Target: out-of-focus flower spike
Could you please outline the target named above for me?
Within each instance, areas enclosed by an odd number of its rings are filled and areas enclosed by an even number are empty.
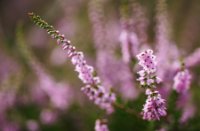
[[[135,31],[135,27],[133,22],[131,21],[130,10],[130,6],[131,4],[127,1],[122,1],[121,4],[120,8],[121,22],[121,32],[119,38],[120,43],[121,46],[122,58],[125,63],[130,63],[131,61],[138,52],[139,42],[138,37]]]
[[[103,9],[106,1],[98,0],[90,0],[88,6],[88,10],[89,18],[91,23],[93,35],[93,41],[96,51],[96,60],[97,72],[101,78],[102,82],[102,85],[106,87],[107,91],[110,88],[120,84],[119,81],[120,78],[119,78],[117,74],[119,74],[121,73],[117,73],[116,75],[113,75],[121,66],[121,60],[120,62],[116,59],[115,54],[116,46],[117,48],[116,43],[113,42],[113,40],[111,40],[113,36],[113,30],[111,34],[110,32],[110,28],[112,28],[113,24],[105,23],[104,18],[105,18],[104,15],[105,14]],[[118,30],[117,26],[113,28]]]
[[[124,61],[124,62],[129,63],[130,61],[133,57],[134,56],[135,56],[138,51],[139,42],[137,36],[134,32],[131,32],[126,29],[123,29],[120,35],[120,39],[122,52],[122,57]]]
[[[105,119],[100,119],[102,120],[98,119],[97,118],[95,125],[95,131],[109,131],[107,124],[107,120]]]
[[[157,55],[159,56],[158,60],[160,69],[159,68],[159,73],[161,78],[164,78],[165,72],[163,71],[168,70],[168,68],[173,68],[172,65],[174,60],[178,59],[178,56],[179,52],[176,46],[176,44],[172,43],[171,36],[171,30],[170,30],[171,25],[168,16],[166,0],[157,0],[156,9],[157,7],[156,14],[156,39],[157,47],[156,45]],[[169,50],[172,53],[168,54]],[[169,55],[166,55],[167,54]]]
[[[181,110],[182,111],[182,115],[179,121],[180,123],[184,123],[188,121],[188,120],[194,116],[195,110],[195,106],[193,102],[192,101],[191,94],[189,90],[191,84],[192,76],[188,69],[188,65],[186,65],[182,60],[181,65],[181,66],[179,70],[175,76],[174,78],[174,82],[173,89],[178,93],[179,93],[178,99],[176,105],[177,103],[177,108]]]
[[[193,104],[190,104],[186,105],[183,109],[183,113],[179,121],[182,125],[183,124],[187,122],[188,122],[188,120],[195,116],[196,110],[195,106]]]
[[[103,8],[102,4],[105,2],[101,0],[90,0],[88,7],[89,17],[92,24],[93,31],[94,37],[94,41],[96,48],[101,50],[105,48],[105,37],[106,33],[105,29],[105,25],[103,21],[103,17],[104,11],[103,13]]]
[[[147,20],[146,12],[145,8],[141,7],[143,6],[139,4],[140,3],[135,0],[133,0],[131,5],[132,7],[132,11],[133,13],[132,18],[135,29],[135,32],[137,35],[138,40],[140,45],[147,44],[148,37],[147,34],[147,30],[149,23],[148,18]]]
[[[191,75],[187,69],[185,69],[183,70],[178,72],[174,78],[174,84],[173,88],[179,93],[184,93],[189,89],[191,81]]]
[[[188,68],[193,67],[199,64],[200,62],[200,48],[197,49],[191,54],[185,58],[185,66]]]
[[[120,68],[119,75],[120,85],[121,83],[120,91],[124,99],[133,99],[137,98],[138,94],[138,91],[135,86],[134,76],[133,69],[133,65],[132,60],[136,59],[135,58],[135,56],[138,52],[139,42],[137,34],[136,34],[134,25],[132,21],[133,19],[131,15],[132,12],[131,7],[131,1],[119,1],[121,2],[120,7],[120,21],[121,27],[119,37],[120,46],[121,46],[122,61],[120,61]],[[122,74],[125,77],[121,77]]]
[[[168,18],[169,16],[168,17],[167,7],[166,0],[157,0],[157,9],[156,14],[157,12],[156,17],[157,24],[156,27],[156,36],[157,42],[160,46],[161,43],[161,45],[166,44],[169,42],[170,38],[170,34],[171,32],[169,26],[170,26],[169,22],[170,23]]]

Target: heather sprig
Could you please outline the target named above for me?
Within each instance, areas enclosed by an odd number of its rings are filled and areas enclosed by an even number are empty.
[[[99,77],[94,75],[94,71],[93,67],[87,64],[83,54],[82,52],[78,52],[74,46],[70,44],[72,43],[71,42],[65,38],[65,36],[60,33],[52,26],[43,20],[38,16],[33,13],[29,13],[29,15],[33,22],[40,27],[46,30],[50,36],[54,39],[56,39],[58,44],[62,46],[62,49],[66,51],[67,52],[67,56],[70,58],[72,63],[75,67],[75,71],[79,73],[79,79],[86,85],[80,89],[91,99],[89,100],[91,100],[101,108],[106,110],[108,114],[113,112],[113,107],[112,105],[115,101],[115,94],[112,92],[107,92],[103,86],[101,86],[101,82]]]
[[[158,84],[162,81],[161,80],[156,74],[157,66],[156,68],[157,62],[155,59],[156,58],[153,54],[153,51],[149,49],[137,55],[138,61],[139,59],[139,64],[142,68],[142,70],[138,72],[139,76],[138,81],[140,81],[140,85],[146,89],[146,93],[147,97],[146,103],[144,105],[143,110],[141,114],[143,115],[143,119],[148,120],[160,120],[160,117],[164,116],[168,113],[166,113],[165,100],[161,98],[161,96],[157,90],[156,92],[157,84]]]

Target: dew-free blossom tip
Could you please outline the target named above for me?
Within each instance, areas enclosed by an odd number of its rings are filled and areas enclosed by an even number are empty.
[[[147,50],[146,50],[143,52],[142,52],[136,56],[139,61],[139,65],[142,66],[145,71],[154,73],[156,71],[156,67],[157,63],[155,60],[156,57],[153,55],[153,51],[149,49]]]

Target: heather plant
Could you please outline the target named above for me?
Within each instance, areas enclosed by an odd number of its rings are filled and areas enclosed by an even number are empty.
[[[0,70],[0,130],[5,131],[60,131],[64,130],[71,131],[130,131],[134,130],[155,131],[195,131],[200,129],[199,118],[199,71],[200,55],[198,34],[200,33],[198,11],[199,1],[194,1],[187,2],[181,1],[159,0],[152,1],[126,0],[109,1],[103,0],[91,0],[87,1],[79,0],[74,1],[66,0],[57,0],[49,2],[44,1],[32,0],[25,2],[14,2],[8,6],[10,3],[3,0],[5,7],[0,8],[0,44],[0,59],[1,63]],[[16,12],[16,15],[11,17],[10,8]],[[32,12],[26,13],[32,10],[42,15],[42,17]]]
[[[165,100],[161,98],[161,97],[158,91],[154,90],[156,89],[156,85],[160,83],[161,81],[161,79],[160,78],[156,76],[156,74],[157,66],[156,68],[157,63],[155,59],[156,58],[153,54],[153,51],[149,49],[137,55],[137,57],[139,61],[140,67],[141,65],[143,69],[138,72],[139,76],[138,81],[139,81],[141,86],[145,88],[146,88],[146,92],[147,98],[146,102],[144,106],[142,114],[143,114],[143,119],[152,120],[160,120],[161,115],[162,116],[166,116],[167,112],[166,114]]]

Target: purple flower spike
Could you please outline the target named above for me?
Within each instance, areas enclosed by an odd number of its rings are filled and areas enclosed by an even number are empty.
[[[139,61],[139,65],[141,65],[144,69],[146,71],[149,73],[154,73],[156,70],[156,64],[157,64],[155,60],[156,57],[153,55],[153,51],[149,49],[143,52],[138,55],[137,56],[137,57]]]
[[[112,113],[114,110],[112,105],[115,101],[115,94],[111,92],[107,92],[105,88],[106,87],[101,86],[101,82],[99,78],[99,77],[94,75],[94,71],[93,67],[87,64],[85,59],[83,53],[76,50],[75,46],[72,45],[70,41],[65,38],[65,36],[58,31],[54,29],[54,27],[50,25],[39,17],[33,13],[29,13],[30,18],[32,19],[34,23],[47,31],[48,33],[52,38],[57,40],[58,45],[60,45],[67,55],[71,60],[72,63],[75,67],[75,71],[78,72],[78,77],[85,85],[86,86],[81,89],[89,98],[91,100],[101,108],[106,110],[108,114],[109,113]]]
[[[143,119],[148,120],[160,120],[160,117],[164,116],[168,113],[166,113],[165,100],[161,98],[161,95],[156,91],[152,93],[149,93],[152,95],[149,95],[144,106],[142,114],[143,115]]]
[[[155,60],[156,57],[153,55],[153,51],[149,49],[143,52],[138,55],[137,56],[137,57],[139,61],[139,65],[140,65],[144,68],[138,72],[138,73],[140,77],[136,80],[140,81],[140,85],[144,86],[148,85],[149,86],[154,86],[155,88],[155,84],[159,84],[162,80],[158,77],[155,75],[156,71],[156,66],[157,62]]]
[[[161,98],[161,96],[158,91],[155,90],[157,86],[156,85],[160,83],[162,80],[158,77],[156,75],[156,65],[157,63],[155,59],[156,58],[153,54],[153,51],[149,49],[137,55],[137,57],[139,61],[139,66],[140,64],[143,68],[142,70],[138,72],[139,76],[140,77],[136,80],[140,81],[140,85],[143,87],[145,87],[146,91],[147,99],[145,104],[144,105],[142,113],[143,117],[143,119],[148,120],[160,120],[160,117],[165,116],[167,115],[165,104],[165,100]]]
[[[120,39],[122,51],[122,57],[125,63],[126,61],[126,63],[130,62],[131,59],[138,51],[139,42],[137,36],[134,32],[130,32],[130,31],[124,29],[121,33],[120,35]]]
[[[173,88],[179,93],[183,93],[187,91],[189,89],[191,81],[191,76],[188,70],[186,68],[185,70],[178,72],[174,78],[174,84]]]

